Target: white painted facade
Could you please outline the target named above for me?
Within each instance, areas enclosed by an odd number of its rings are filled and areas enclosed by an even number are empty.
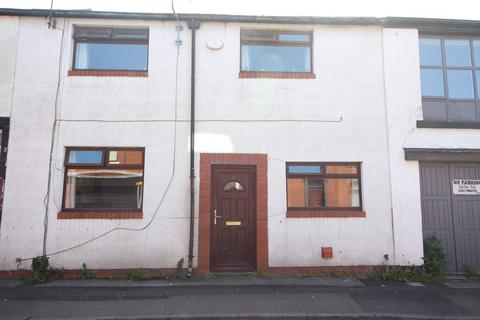
[[[203,22],[197,33],[196,116],[196,192],[195,257],[197,253],[198,225],[199,153],[260,153],[268,155],[268,252],[270,267],[401,265],[419,265],[423,254],[418,161],[405,161],[403,147],[449,147],[480,148],[478,134],[470,130],[416,129],[416,120],[422,118],[417,29],[397,29],[380,26],[277,25]],[[70,250],[50,256],[52,266],[77,270],[84,262],[91,269],[130,268],[169,268],[188,253],[189,207],[190,32],[185,23],[180,35],[184,43],[179,50],[176,136],[174,141],[176,40],[175,22],[122,20],[58,19],[58,29],[47,29],[45,18],[31,17],[0,17],[0,116],[11,118],[5,194],[0,236],[0,270],[29,268],[30,261],[16,262],[16,258],[25,259],[41,255],[44,234],[45,202],[47,194],[52,127],[57,118],[53,147],[47,233],[47,254]],[[63,185],[65,146],[145,147],[145,184],[143,220],[57,220],[57,213],[61,210]],[[361,162],[362,197],[366,218],[286,218],[286,186],[285,161]],[[73,56],[73,25],[144,26],[150,29],[148,78],[68,76]],[[313,69],[316,79],[239,79],[240,43],[240,28],[313,30]],[[333,259],[321,259],[321,247],[333,247]],[[205,45],[209,41],[220,41],[224,44],[221,50],[211,50]],[[174,142],[176,146],[176,161],[171,187],[166,190],[172,173]],[[98,239],[76,247],[115,228],[126,228],[138,230],[114,230]],[[279,122],[262,120],[296,120]]]

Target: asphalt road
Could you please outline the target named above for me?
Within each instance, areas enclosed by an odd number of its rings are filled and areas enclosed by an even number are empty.
[[[216,279],[207,281],[178,282],[172,283],[165,282],[89,281],[60,281],[45,285],[33,286],[14,282],[0,281],[0,319],[166,319],[171,318],[194,319],[259,319],[263,318],[278,319],[313,319],[317,318],[330,319],[348,318],[363,319],[480,319],[480,283],[470,283],[436,284],[421,286],[414,286],[399,282],[361,281],[356,280],[347,283],[336,280],[291,280],[275,281],[267,280],[225,281]]]

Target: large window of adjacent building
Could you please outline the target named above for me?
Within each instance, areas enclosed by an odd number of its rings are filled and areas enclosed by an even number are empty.
[[[361,196],[360,167],[360,163],[287,163],[287,201],[288,209],[361,209]]]
[[[142,206],[143,192],[144,162],[144,148],[67,148],[65,163],[65,177],[63,209],[99,211],[117,210],[141,210]]]
[[[312,72],[312,33],[300,31],[256,30],[243,29],[241,32],[241,71],[272,72],[299,72],[308,73]]]
[[[82,27],[76,26],[74,30],[74,49],[73,70],[103,70],[146,71],[148,68],[148,54],[149,32],[147,28],[116,28],[94,27]]]
[[[480,121],[480,39],[459,37],[422,36],[420,40],[421,89],[422,89],[424,119],[429,120],[474,121]]]

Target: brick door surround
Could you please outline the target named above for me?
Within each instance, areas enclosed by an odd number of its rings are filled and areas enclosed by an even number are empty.
[[[256,166],[256,235],[257,271],[268,271],[268,215],[267,202],[268,198],[267,177],[267,171],[268,163],[266,154],[234,153],[230,154],[216,153],[200,153],[200,175],[199,208],[198,265],[196,272],[199,274],[207,274],[210,269],[210,246],[211,232],[210,228],[211,216],[211,187],[212,165],[252,165]]]

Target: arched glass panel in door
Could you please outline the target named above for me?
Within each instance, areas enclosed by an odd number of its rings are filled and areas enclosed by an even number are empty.
[[[223,191],[243,191],[244,189],[243,185],[240,182],[236,181],[230,181],[226,183],[223,188]]]

